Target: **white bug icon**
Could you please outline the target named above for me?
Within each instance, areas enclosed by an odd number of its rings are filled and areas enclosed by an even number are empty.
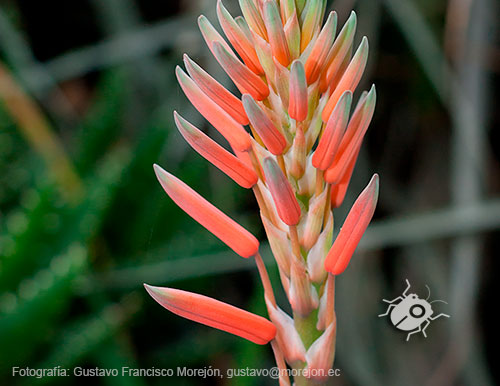
[[[390,314],[390,319],[393,325],[400,330],[405,331],[409,331],[406,341],[409,341],[411,335],[420,332],[427,338],[425,331],[431,321],[443,316],[449,318],[450,316],[443,313],[433,316],[434,312],[431,306],[432,303],[439,302],[447,303],[442,300],[427,301],[430,296],[430,289],[426,284],[429,294],[426,299],[421,299],[415,294],[406,295],[411,286],[406,278],[407,287],[402,295],[392,300],[383,299],[383,301],[389,304],[387,311],[383,314],[377,315],[380,317]]]

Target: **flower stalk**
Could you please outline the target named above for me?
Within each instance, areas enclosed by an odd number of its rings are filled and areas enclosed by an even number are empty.
[[[332,12],[325,18],[326,0],[239,0],[243,16],[234,18],[219,0],[217,0],[217,17],[227,42],[205,16],[200,16],[198,24],[209,49],[240,92],[240,96],[231,93],[185,54],[184,59],[185,71],[179,67],[175,70],[179,83],[186,96],[203,117],[221,133],[232,149],[232,153],[214,141],[175,112],[174,117],[179,132],[197,152],[244,188],[252,189],[259,207],[262,224],[278,267],[282,286],[292,310],[291,316],[280,308],[259,250],[259,243],[254,236],[175,177],[155,164],[155,172],[164,190],[182,209],[242,257],[255,259],[264,290],[269,320],[206,297],[173,289],[145,286],[152,297],[166,308],[181,316],[240,336],[260,344],[271,343],[277,365],[283,371],[288,367],[298,371],[293,380],[294,385],[323,384],[334,362],[337,327],[335,309],[335,281],[346,269],[362,236],[373,216],[378,196],[379,177],[376,173],[354,204],[334,241],[333,209],[341,205],[345,197],[363,140],[374,113],[376,98],[375,87],[360,93],[352,113],[351,109],[368,57],[368,39],[364,37],[353,55],[356,16],[353,12],[337,36],[337,14]],[[282,374],[279,385],[291,385],[291,379]]]

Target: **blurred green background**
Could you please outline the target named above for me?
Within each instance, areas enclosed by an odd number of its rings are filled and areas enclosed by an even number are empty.
[[[178,110],[195,124],[218,136],[189,104],[175,82],[174,69],[185,51],[230,88],[230,83],[204,45],[195,21],[202,12],[216,25],[215,0],[105,0],[53,1],[1,0],[0,5],[0,385],[33,384],[34,378],[12,378],[12,367],[161,368],[269,368],[275,365],[270,348],[257,346],[243,340],[182,319],[164,310],[146,294],[141,283],[176,287],[205,294],[263,315],[267,314],[254,264],[237,256],[174,205],[158,185],[151,165],[156,162],[181,178],[263,240],[264,234],[251,193],[238,187],[189,148],[173,125],[172,110]],[[336,366],[343,373],[332,385],[493,385],[499,383],[500,375],[496,362],[499,339],[498,292],[500,205],[499,87],[500,55],[497,0],[339,0],[328,3],[343,24],[353,8],[358,14],[357,42],[366,34],[370,41],[370,59],[360,90],[376,83],[378,92],[377,109],[343,207],[335,212],[336,224],[341,224],[351,204],[374,171],[381,175],[380,200],[374,220],[348,270],[337,281],[338,344]],[[406,277],[421,296],[426,296],[425,283],[432,289],[432,299],[444,299],[450,304],[438,306],[452,317],[431,323],[427,337],[413,336],[410,342],[384,319],[376,317],[386,309],[382,298],[395,298],[404,290]],[[272,385],[278,382],[263,378],[208,379],[183,377],[165,378],[104,377],[91,379],[98,385]],[[88,378],[44,378],[36,382],[54,385],[87,383]],[[276,286],[279,281],[266,242],[261,248]],[[239,14],[236,0],[224,1],[232,14]],[[278,302],[286,309],[286,297],[279,291]]]

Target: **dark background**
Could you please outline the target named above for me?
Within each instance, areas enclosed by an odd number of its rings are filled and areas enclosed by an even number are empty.
[[[17,109],[9,108],[9,87],[0,87],[0,209],[0,385],[33,383],[33,379],[10,378],[12,366],[27,367],[174,368],[252,368],[273,367],[271,350],[182,319],[161,308],[143,291],[142,282],[200,292],[265,316],[266,312],[255,266],[235,255],[175,206],[158,185],[151,165],[156,162],[175,174],[263,240],[264,235],[251,194],[237,186],[191,150],[173,126],[172,110],[180,110],[193,123],[203,126],[203,120],[188,103],[175,81],[174,70],[185,51],[229,87],[228,79],[210,56],[197,30],[196,17],[203,12],[216,26],[215,0],[183,1],[122,0],[55,1],[1,0],[0,5],[0,64],[8,70],[0,72],[0,85],[7,80],[23,89],[27,97],[16,100]],[[341,224],[352,202],[375,171],[381,175],[380,200],[374,220],[347,272],[339,278],[337,291],[338,343],[336,366],[343,373],[332,385],[495,385],[500,378],[496,364],[498,339],[498,270],[500,215],[498,105],[500,58],[498,25],[499,3],[493,0],[336,0],[328,8],[337,10],[342,25],[353,8],[358,14],[357,44],[365,34],[370,40],[370,60],[359,90],[377,84],[378,105],[344,205],[335,214],[336,224]],[[395,298],[403,291],[407,277],[418,294],[426,295],[425,283],[432,289],[432,298],[449,302],[438,306],[452,318],[436,320],[428,329],[428,339],[417,335],[407,344],[404,334],[376,316],[384,310],[383,298]],[[215,384],[234,385],[276,384],[269,379],[131,378],[95,378],[97,385]],[[224,1],[234,15],[238,14],[237,1]],[[45,378],[43,383],[66,384],[68,380]],[[263,255],[270,261],[269,247],[263,242]],[[271,263],[272,279],[277,283],[277,271]],[[286,305],[285,297],[280,293],[279,304]],[[77,385],[87,379],[70,378]]]

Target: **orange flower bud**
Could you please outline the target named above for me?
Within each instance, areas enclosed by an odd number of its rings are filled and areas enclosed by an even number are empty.
[[[285,67],[289,65],[290,61],[290,54],[288,46],[283,27],[283,25],[277,3],[273,0],[264,0],[262,5],[264,22],[268,33],[268,38],[274,57]]]
[[[329,272],[335,275],[341,274],[346,268],[374,213],[378,197],[379,185],[379,176],[375,174],[368,185],[360,195],[354,204],[349,213],[336,239],[325,260],[325,269]]]
[[[321,77],[321,92],[324,92],[331,85],[333,77],[336,76],[351,50],[356,28],[357,20],[356,13],[353,11],[343,27],[330,50],[326,59]]]
[[[281,155],[287,144],[286,140],[282,133],[278,130],[271,120],[250,95],[244,94],[242,98],[244,108],[252,126],[262,140],[267,149],[273,154],[277,155]]]
[[[177,315],[185,318],[241,337],[258,344],[266,344],[274,338],[276,334],[276,327],[268,320],[262,317],[241,309],[206,296],[172,288],[158,287],[151,286],[144,284],[147,291],[160,305]]]
[[[177,128],[188,143],[202,156],[230,177],[241,186],[245,188],[250,188],[257,183],[258,178],[254,170],[248,166],[242,161],[226,150],[174,111],[174,118]]]
[[[241,125],[237,122],[216,103],[204,93],[196,83],[178,66],[176,70],[177,79],[187,97],[193,105],[228,141],[231,145],[241,151],[249,150],[251,146],[251,141],[250,136]]]
[[[308,114],[308,93],[306,77],[304,67],[300,60],[295,60],[292,64],[290,74],[290,86],[289,88],[290,92],[288,112],[291,118],[299,122],[300,122],[306,119]]]
[[[368,128],[374,113],[376,100],[376,96],[375,87],[373,86],[369,93],[364,97],[362,97],[360,102],[356,108],[343,137],[334,160],[331,165],[325,173],[325,180],[331,184],[337,184],[345,174],[353,158],[357,157],[362,142],[365,134]]]
[[[180,180],[155,164],[154,169],[160,183],[165,191],[179,207],[227,245],[236,253],[241,256],[247,258],[256,255],[259,247],[259,243],[255,237],[245,229],[214,206]]]
[[[223,5],[221,0],[218,0],[217,5],[217,14],[219,22],[224,32],[234,48],[248,67],[256,74],[262,74],[263,70],[256,53],[252,42],[241,29],[228,11]]]
[[[367,63],[368,53],[368,41],[366,37],[363,37],[362,41],[358,49],[341,79],[339,83],[333,92],[328,102],[323,111],[322,116],[323,121],[327,122],[342,94],[348,90],[353,92],[359,83]]]
[[[213,42],[213,51],[216,58],[222,67],[238,88],[241,93],[247,93],[253,96],[257,100],[264,100],[269,94],[269,89],[267,85],[263,80],[229,52],[226,47],[219,42]]]
[[[305,6],[302,13],[300,12],[302,21],[301,36],[301,52],[305,51],[309,44],[313,39],[314,35],[319,31],[320,25],[323,18],[324,12],[324,6],[323,8],[324,1],[320,0],[310,0],[306,2],[304,0]]]
[[[312,163],[314,167],[321,170],[325,170],[329,168],[334,160],[337,151],[345,131],[348,121],[352,98],[352,94],[350,91],[346,91],[342,96],[330,117],[327,123],[318,145],[312,157]]]
[[[284,175],[279,166],[271,157],[267,157],[263,162],[263,166],[266,178],[266,181],[276,206],[279,216],[283,222],[290,226],[297,225],[300,219],[301,210],[290,184]]]
[[[266,27],[263,20],[259,8],[258,10],[259,5],[256,5],[254,0],[239,0],[239,4],[243,14],[244,18],[247,22],[252,31],[259,35],[262,38],[266,40],[268,39]]]
[[[207,73],[185,54],[184,57],[184,63],[189,75],[206,95],[216,103],[235,120],[242,125],[248,125],[249,122],[240,99],[235,96]]]
[[[284,27],[285,37],[286,35],[287,43],[289,48],[290,54],[292,60],[299,58],[301,53],[300,48],[301,50],[301,32],[300,25],[298,19],[296,10],[294,10],[293,14],[288,18]],[[294,3],[294,1],[291,2]]]
[[[311,52],[309,55],[305,64],[305,72],[308,84],[313,84],[318,78],[322,70],[335,37],[337,22],[337,16],[336,12],[331,12],[321,32],[315,42]]]

